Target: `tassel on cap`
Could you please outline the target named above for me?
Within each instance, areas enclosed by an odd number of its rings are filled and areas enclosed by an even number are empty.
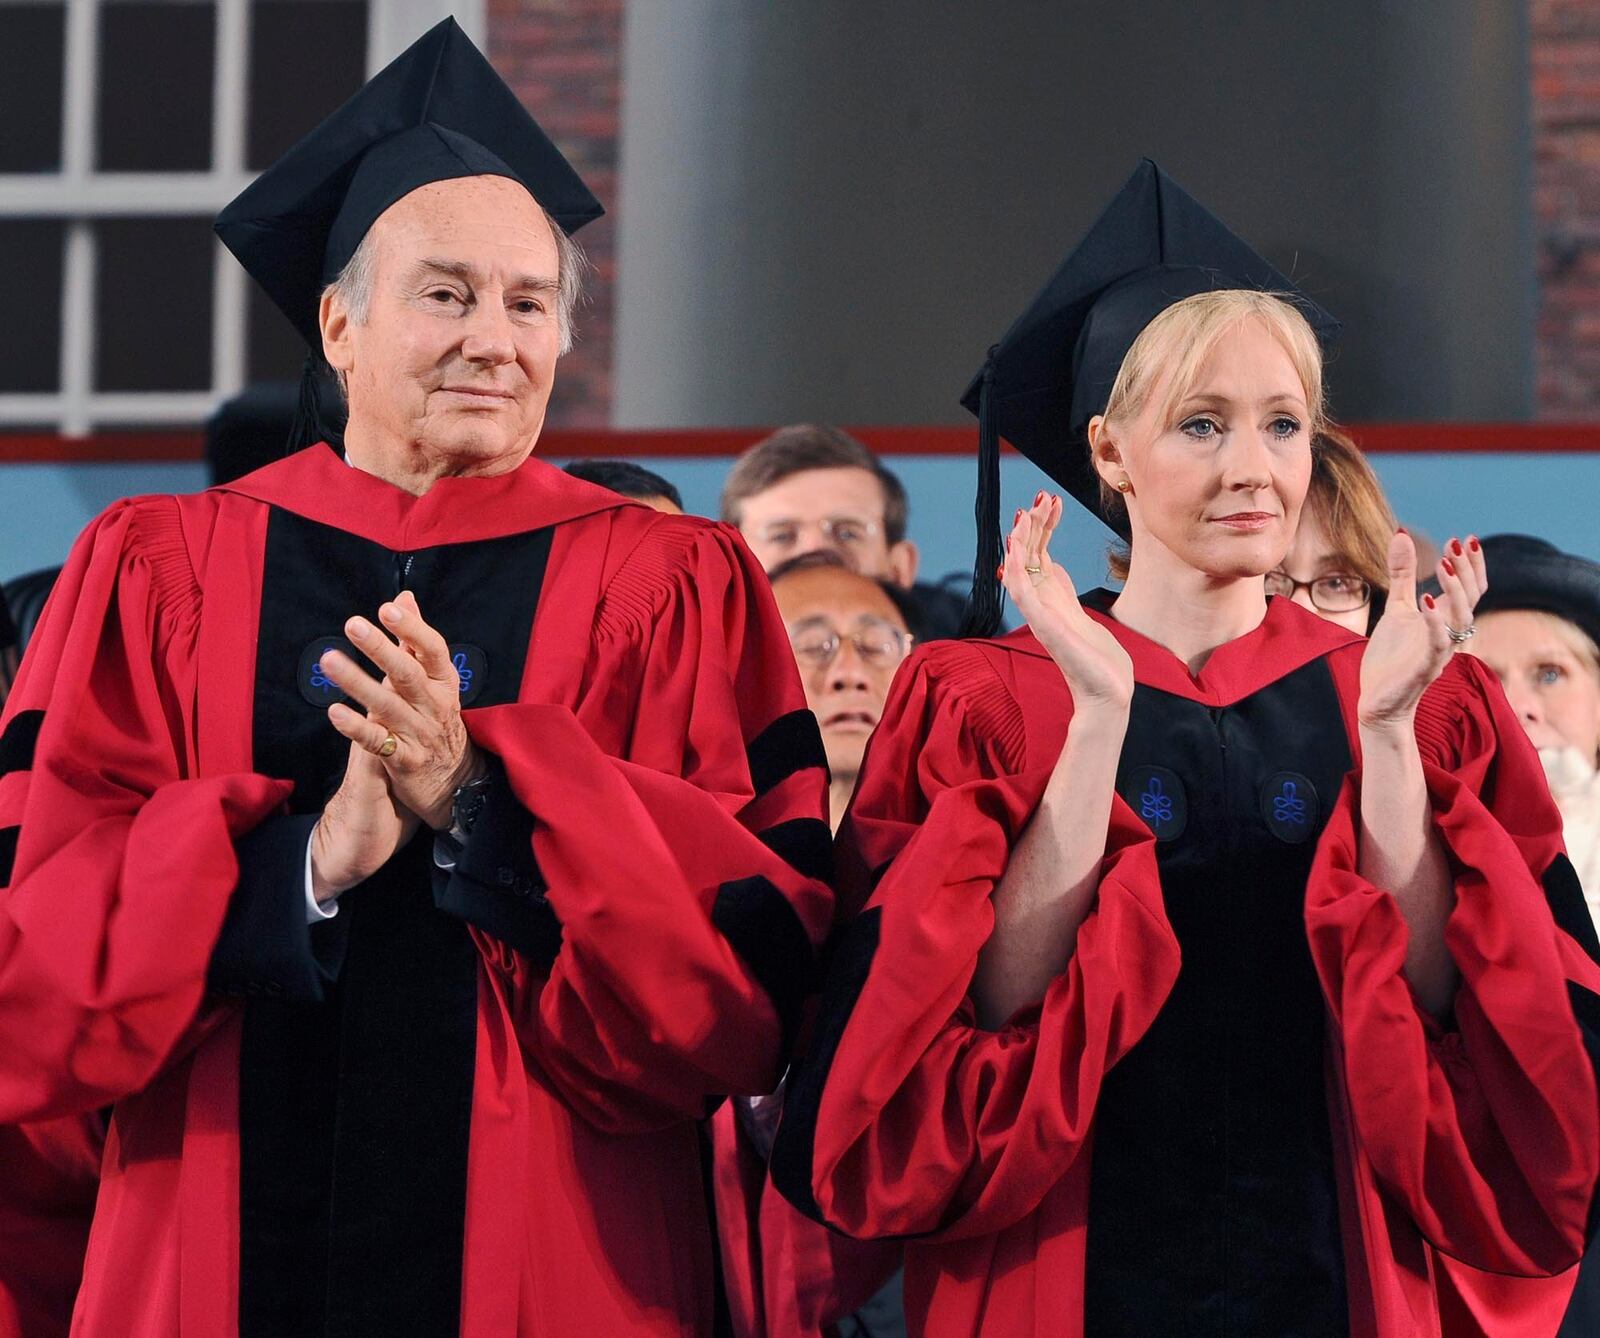
[[[992,637],[1000,631],[1005,595],[996,573],[1004,557],[1000,520],[1000,480],[999,437],[994,419],[992,386],[996,348],[991,348],[982,373],[978,409],[978,481],[974,509],[977,532],[977,543],[972,584],[960,632],[961,637]]]
[[[321,405],[319,360],[315,354],[308,353],[303,364],[296,406],[285,448],[286,455],[320,442],[333,440],[333,435],[321,412]]]

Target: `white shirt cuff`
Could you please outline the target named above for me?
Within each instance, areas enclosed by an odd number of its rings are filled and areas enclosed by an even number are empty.
[[[311,924],[334,917],[338,911],[338,897],[331,898],[325,903],[319,903],[315,897],[312,867],[312,842],[308,841],[306,852],[304,882],[306,905],[306,923]]]

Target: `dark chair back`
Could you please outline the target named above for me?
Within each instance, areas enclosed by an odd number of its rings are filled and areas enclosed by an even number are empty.
[[[49,594],[61,572],[61,567],[57,566],[28,573],[5,583],[3,589],[4,599],[17,630],[19,652],[25,650]]]

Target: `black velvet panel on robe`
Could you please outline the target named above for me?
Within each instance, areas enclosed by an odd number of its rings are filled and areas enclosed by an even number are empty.
[[[317,1335],[329,1338],[424,1338],[458,1334],[467,1160],[477,1020],[477,953],[463,920],[436,907],[431,832],[423,831],[373,878],[343,895],[336,918],[312,927],[313,948],[325,935],[344,935],[342,969],[317,1003],[252,997],[246,1005],[240,1073],[241,1338]],[[341,644],[343,623],[356,613],[375,621],[378,606],[404,588],[414,591],[424,617],[444,634],[472,679],[463,683],[463,704],[488,706],[516,700],[549,551],[550,530],[401,554],[275,508],[268,522],[254,712],[254,765],[260,772],[294,780],[293,813],[316,814],[341,779],[349,746],[326,719],[326,704],[338,697],[317,668],[321,649]],[[302,899],[304,883],[294,880],[282,895]]]
[[[1316,842],[1352,762],[1335,687],[1323,661],[1315,661],[1228,708],[1214,708],[1138,685],[1119,769],[1118,791],[1155,831],[1165,907],[1182,949],[1182,971],[1153,1028],[1106,1078],[1095,1119],[1086,1261],[1086,1338],[1212,1338],[1341,1338],[1348,1333],[1347,1298],[1324,1074],[1325,1011],[1305,937],[1302,904]]]
[[[1547,898],[1557,925],[1579,944],[1592,961],[1600,962],[1600,943],[1576,872],[1567,856],[1562,853],[1542,875]],[[1590,1209],[1586,1249],[1573,1293],[1556,1338],[1590,1338],[1600,1331],[1600,1192],[1596,1193]],[[1593,1067],[1600,1078],[1600,998],[1575,982],[1568,982],[1569,996]]]

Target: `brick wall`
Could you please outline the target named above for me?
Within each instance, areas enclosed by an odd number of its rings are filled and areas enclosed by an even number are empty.
[[[609,211],[606,216],[584,228],[577,236],[593,266],[587,286],[589,300],[578,312],[576,346],[560,362],[548,420],[554,426],[605,426],[610,420],[618,149],[620,130],[620,67],[624,0],[488,0],[487,47],[492,62]]]
[[[1533,210],[1539,295],[1536,353],[1538,416],[1549,420],[1600,419],[1600,4],[1593,0],[1530,0],[1530,47],[1532,68]]]

